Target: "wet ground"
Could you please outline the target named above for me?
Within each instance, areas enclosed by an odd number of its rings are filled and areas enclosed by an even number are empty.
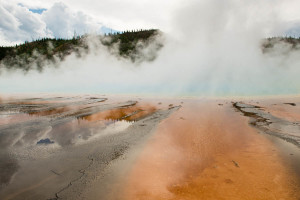
[[[0,146],[1,150],[0,159],[0,172],[1,182],[0,195],[1,199],[56,199],[64,197],[70,199],[81,199],[81,192],[87,187],[87,182],[93,182],[100,179],[105,170],[114,162],[122,157],[128,151],[144,141],[160,121],[180,107],[174,107],[156,108],[155,106],[136,99],[116,98],[111,99],[100,96],[71,96],[69,97],[29,98],[10,98],[2,99],[0,107],[1,122],[0,127]],[[75,192],[72,191],[77,188]]]
[[[91,95],[69,96],[44,96],[0,98],[0,172],[1,182],[0,195],[1,199],[129,199],[288,199],[300,199],[300,150],[299,143],[300,97],[241,99],[229,98],[225,99],[167,98],[162,99],[150,98]]]

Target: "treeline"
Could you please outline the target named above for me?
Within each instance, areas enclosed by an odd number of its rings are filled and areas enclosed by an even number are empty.
[[[0,61],[1,67],[5,67],[11,69],[18,68],[27,71],[34,67],[38,70],[42,71],[44,64],[51,63],[55,64],[59,61],[63,60],[65,57],[73,52],[79,52],[79,48],[83,49],[87,47],[83,43],[81,37],[75,37],[71,39],[53,38],[44,38],[40,39],[30,42],[26,42],[22,44],[11,47],[0,47]]]
[[[22,44],[9,47],[0,47],[0,64],[8,68],[20,68],[26,71],[30,70],[32,64],[36,64],[37,70],[42,70],[45,63],[55,63],[62,60],[71,53],[75,53],[79,57],[89,52],[89,47],[86,42],[88,35],[81,36],[75,36],[71,39],[55,38],[44,38],[35,40],[31,42],[26,42]],[[138,56],[143,56],[137,54],[142,43],[145,47],[151,43],[151,38],[160,33],[158,29],[152,29],[150,30],[127,31],[108,34],[101,36],[102,35],[97,36],[98,39],[113,55],[129,59],[133,62],[139,60]],[[162,47],[162,44],[157,44],[157,51]],[[112,50],[117,46],[118,50],[117,52]]]
[[[119,42],[119,50],[120,56],[126,57],[130,57],[130,58],[134,63],[135,61],[134,57],[131,56],[136,53],[137,53],[137,44],[138,42],[142,42],[143,44],[147,45],[147,42],[152,42],[148,40],[160,32],[159,31],[155,29],[151,29],[153,30],[148,30],[130,31],[126,31],[121,33],[117,33],[112,35],[108,35],[106,36],[111,37],[111,41],[103,41],[102,43],[107,46],[113,46],[111,45]],[[163,46],[158,46],[159,49]]]
[[[269,37],[271,38],[267,38],[262,41],[262,48],[263,52],[267,52],[272,50],[275,46],[281,44],[285,44],[289,45],[291,50],[296,50],[300,49],[300,37],[296,38],[297,37]]]
[[[12,57],[24,55],[28,56],[32,56],[35,51],[43,55],[45,55],[49,58],[54,54],[58,53],[59,52],[65,52],[80,44],[80,41],[81,37],[77,37],[79,38],[68,39],[56,38],[46,38],[38,39],[34,41],[30,42],[25,41],[25,43],[23,44],[17,45],[10,47],[0,47],[0,60],[4,59],[6,57]]]

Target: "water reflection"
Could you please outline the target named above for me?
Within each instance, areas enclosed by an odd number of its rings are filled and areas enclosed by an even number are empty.
[[[116,133],[126,129],[128,127],[134,122],[127,121],[123,120],[117,121],[111,120],[107,120],[92,122],[82,119],[74,119],[74,120],[67,122],[51,126],[49,122],[44,120],[40,120],[26,124],[17,125],[14,127],[9,127],[1,129],[0,140],[0,148],[4,149],[13,147],[14,148],[33,146],[37,144],[50,144],[57,143],[62,147],[79,143],[103,135]],[[47,142],[48,139],[51,142]]]
[[[3,111],[5,112],[0,112],[0,126],[3,125],[14,123],[27,121],[28,120],[34,119],[36,117],[25,113],[21,113],[16,111]]]
[[[107,125],[112,122],[91,122],[81,119],[77,119],[77,115],[89,115],[99,111],[102,105],[101,103],[107,100],[106,98],[83,96],[76,96],[74,97],[68,97],[64,98],[60,97],[44,98],[14,99],[1,100],[0,105],[0,149],[15,148],[34,146],[37,144],[45,144],[49,145],[55,143],[63,146],[75,144],[79,140],[86,140],[105,129],[107,129]]]
[[[132,107],[137,102],[129,102],[112,104],[110,110],[99,112],[101,110],[102,102],[108,100],[105,98],[91,97],[57,98],[44,99],[40,98],[30,99],[13,99],[9,101],[1,102],[0,107],[0,149],[28,147],[39,145],[44,145],[48,146],[54,144],[62,147],[81,143],[102,135],[115,133],[124,130],[132,124],[131,120],[156,110],[149,106],[143,110],[139,107]],[[116,109],[118,106],[123,108]],[[67,105],[64,102],[69,101]],[[131,116],[134,112],[134,117]]]
[[[53,128],[46,122],[48,121],[39,120],[35,120],[37,121],[31,121],[30,123],[26,123],[26,122],[18,124],[14,124],[14,126],[7,125],[1,126],[0,133],[0,149],[4,149],[12,147],[24,147],[35,145],[37,141]]]
[[[84,144],[98,139],[105,136],[120,133],[132,125],[134,121],[151,113],[155,112],[155,108],[149,105],[145,106],[136,106],[137,101],[127,101],[113,100],[107,101],[107,98],[90,96],[77,96],[75,97],[34,98],[26,99],[4,99],[0,97],[0,188],[8,184],[14,175],[23,164],[20,160],[37,160],[40,158],[44,158],[58,152],[63,148]]]
[[[122,131],[129,127],[133,122],[129,122],[124,120],[119,121],[109,120],[105,120],[101,121],[93,122],[83,119],[74,119],[72,121],[54,126],[51,131],[47,134],[47,138],[57,143],[62,147],[81,143],[97,137],[115,133]]]
[[[41,140],[36,143],[38,144],[52,144],[55,142],[53,141],[52,141],[48,138],[44,139],[41,139]]]

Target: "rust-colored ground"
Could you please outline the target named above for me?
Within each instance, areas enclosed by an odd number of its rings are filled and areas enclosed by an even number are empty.
[[[253,128],[249,127],[247,118],[234,111],[230,105],[219,106],[214,102],[198,102],[193,100],[188,103],[185,102],[183,108],[161,123],[153,138],[149,142],[136,162],[125,183],[120,199],[129,200],[167,200],[226,199],[232,199],[236,200],[245,199],[253,200],[274,199],[298,200],[300,196],[297,178],[280,157],[277,148],[265,136],[260,134]]]
[[[151,114],[157,110],[156,107],[149,104],[138,104],[136,105],[123,108],[114,109],[100,112],[95,114],[83,117],[83,119],[90,121],[109,120],[120,120],[133,121]]]

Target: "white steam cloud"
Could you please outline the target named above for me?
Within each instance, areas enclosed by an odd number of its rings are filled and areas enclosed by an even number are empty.
[[[172,24],[173,30],[164,34],[164,47],[160,52],[158,58],[154,61],[137,66],[128,61],[111,56],[97,41],[91,39],[91,44],[99,44],[97,48],[84,58],[77,58],[73,54],[61,63],[59,70],[49,66],[43,73],[29,72],[26,76],[21,72],[3,72],[0,78],[0,92],[65,92],[94,93],[142,93],[178,95],[249,95],[272,94],[294,94],[300,91],[300,80],[298,76],[300,71],[300,51],[289,49],[285,52],[274,52],[270,54],[263,54],[261,47],[262,39],[276,32],[281,33],[284,28],[281,17],[278,13],[278,9],[283,5],[280,1],[263,0],[259,1],[228,0],[224,1],[216,0],[205,0],[200,2],[196,2],[177,11]],[[274,49],[282,51],[282,47]]]

